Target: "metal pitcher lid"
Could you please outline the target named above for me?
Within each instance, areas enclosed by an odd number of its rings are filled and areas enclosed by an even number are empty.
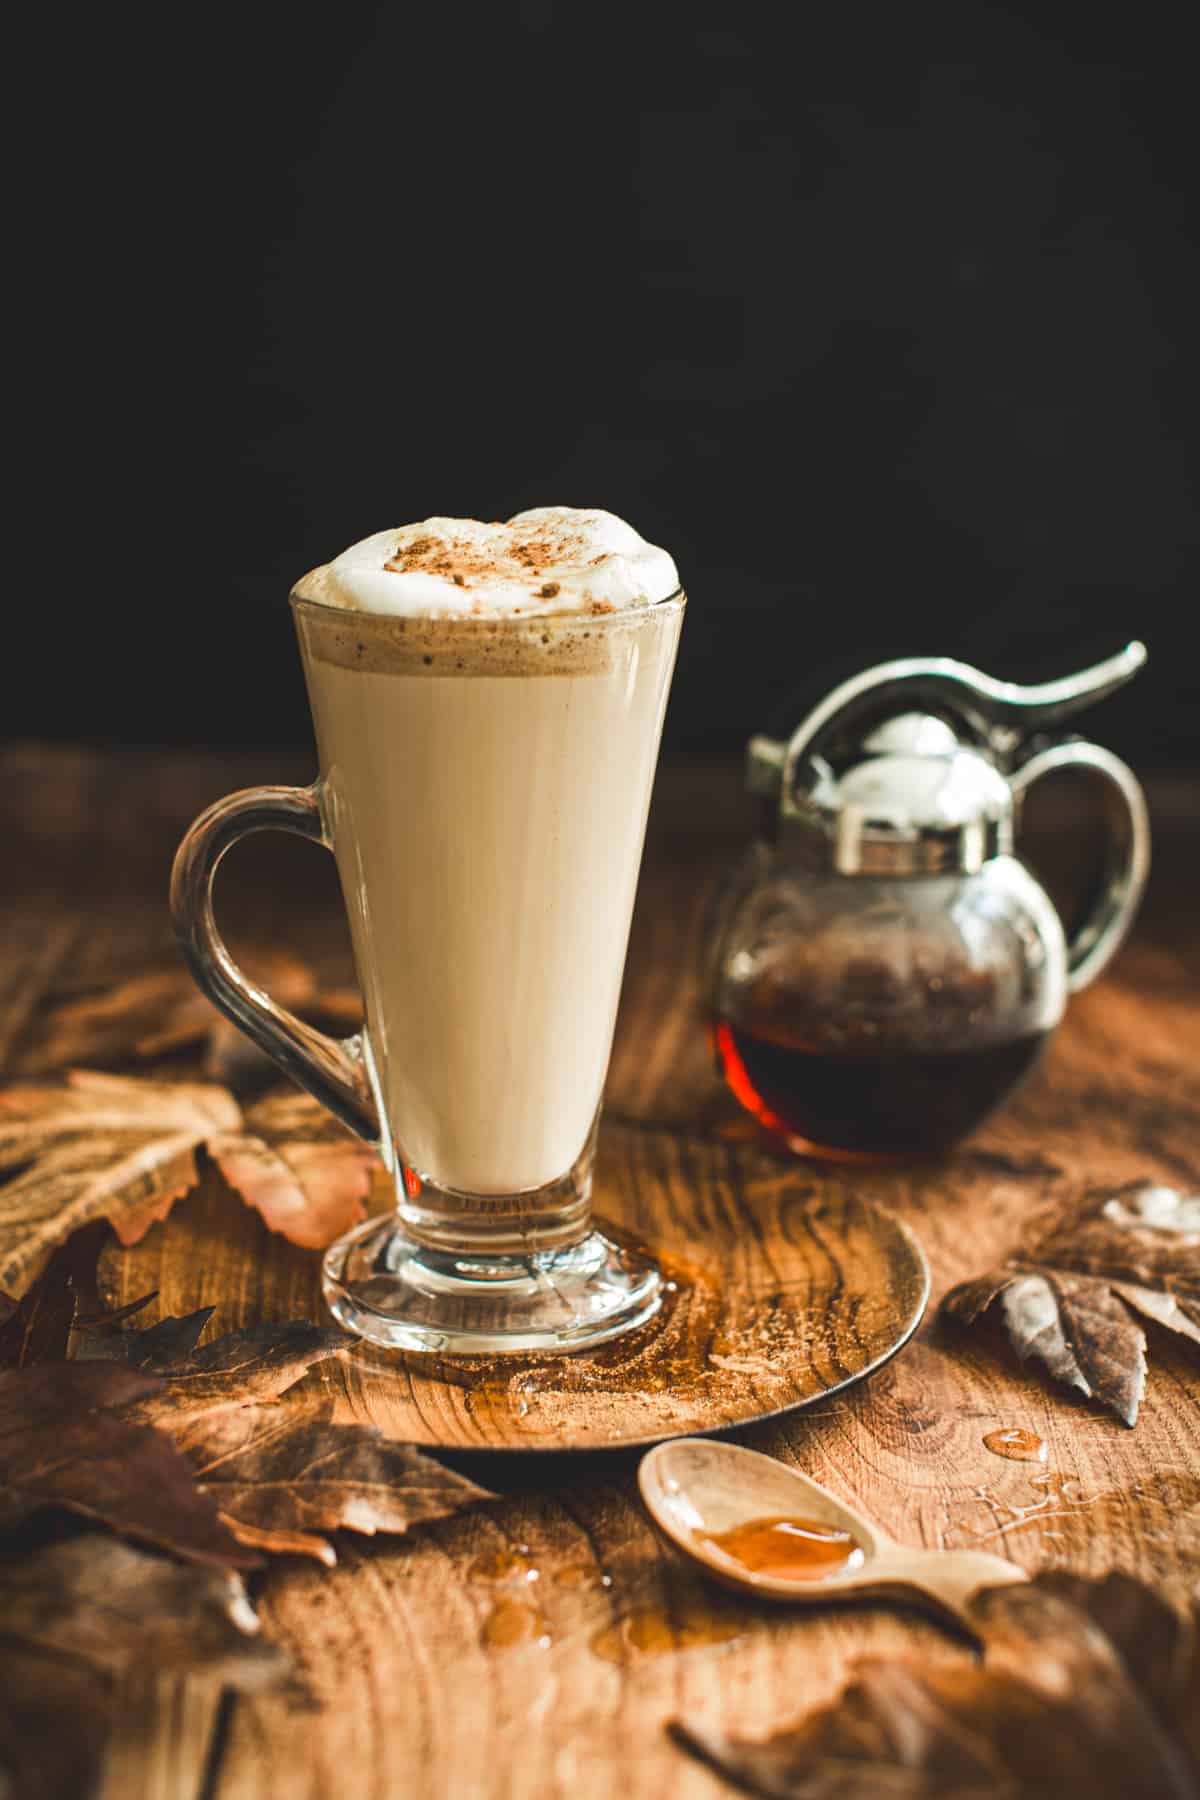
[[[747,785],[753,793],[777,799],[780,840],[845,875],[903,876],[976,871],[991,857],[1012,849],[1014,801],[1007,770],[1029,734],[1094,702],[1130,678],[1147,659],[1144,647],[1136,642],[1108,661],[1065,680],[1027,687],[1001,682],[952,659],[909,658],[878,665],[835,688],[786,741],[757,736],[747,745]]]

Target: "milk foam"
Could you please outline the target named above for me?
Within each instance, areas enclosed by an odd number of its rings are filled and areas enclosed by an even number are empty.
[[[530,617],[570,614],[601,615],[643,608],[666,599],[680,587],[676,566],[667,552],[645,541],[627,522],[608,512],[546,506],[521,513],[504,523],[436,517],[377,533],[353,545],[297,583],[296,593],[302,598],[353,611],[415,618]]]

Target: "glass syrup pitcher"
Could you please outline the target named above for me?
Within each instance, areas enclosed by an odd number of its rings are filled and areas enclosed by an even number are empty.
[[[1113,691],[1143,667],[1147,651],[1136,641],[1118,655],[1077,675],[1032,687],[999,681],[951,658],[909,658],[880,663],[838,686],[783,742],[756,735],[747,746],[747,786],[763,801],[761,833],[718,897],[708,941],[708,988],[717,1061],[733,1093],[762,1123],[799,1151],[886,1156],[939,1151],[974,1128],[1031,1072],[1073,993],[1088,985],[1110,961],[1131,926],[1150,868],[1146,800],[1131,770],[1105,748],[1075,739],[1048,740],[1046,730]],[[1053,902],[1013,849],[1022,797],[1038,777],[1075,767],[1102,778],[1111,800],[1105,870],[1086,917],[1069,942]]]

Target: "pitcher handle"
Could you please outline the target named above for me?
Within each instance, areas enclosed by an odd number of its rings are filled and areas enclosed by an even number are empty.
[[[1112,811],[1107,858],[1097,891],[1085,919],[1068,944],[1068,990],[1077,993],[1097,977],[1113,957],[1131,927],[1147,881],[1150,865],[1150,828],[1144,792],[1130,768],[1110,751],[1083,740],[1062,742],[1034,753],[1011,775],[1011,787],[1017,800],[1042,775],[1075,766],[1103,778],[1122,803]]]
[[[352,1131],[378,1149],[382,1135],[381,1121],[364,1064],[361,1036],[335,1040],[303,1022],[257,987],[235,963],[217,928],[212,903],[212,881],[223,855],[244,837],[262,830],[280,830],[329,846],[322,813],[318,783],[309,788],[264,786],[241,791],[217,801],[197,818],[178,847],[171,876],[170,903],[175,932],[194,979],[208,999],[280,1067],[284,1073],[321,1102]]]

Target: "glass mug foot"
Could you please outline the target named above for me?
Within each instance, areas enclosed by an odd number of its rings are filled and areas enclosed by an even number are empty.
[[[654,1316],[662,1301],[663,1279],[652,1259],[643,1252],[615,1244],[595,1230],[567,1248],[503,1253],[432,1248],[411,1238],[395,1215],[372,1219],[341,1239],[325,1254],[322,1291],[334,1316],[345,1328],[377,1345],[403,1350],[462,1354],[504,1352],[544,1353],[584,1350],[638,1327]]]

